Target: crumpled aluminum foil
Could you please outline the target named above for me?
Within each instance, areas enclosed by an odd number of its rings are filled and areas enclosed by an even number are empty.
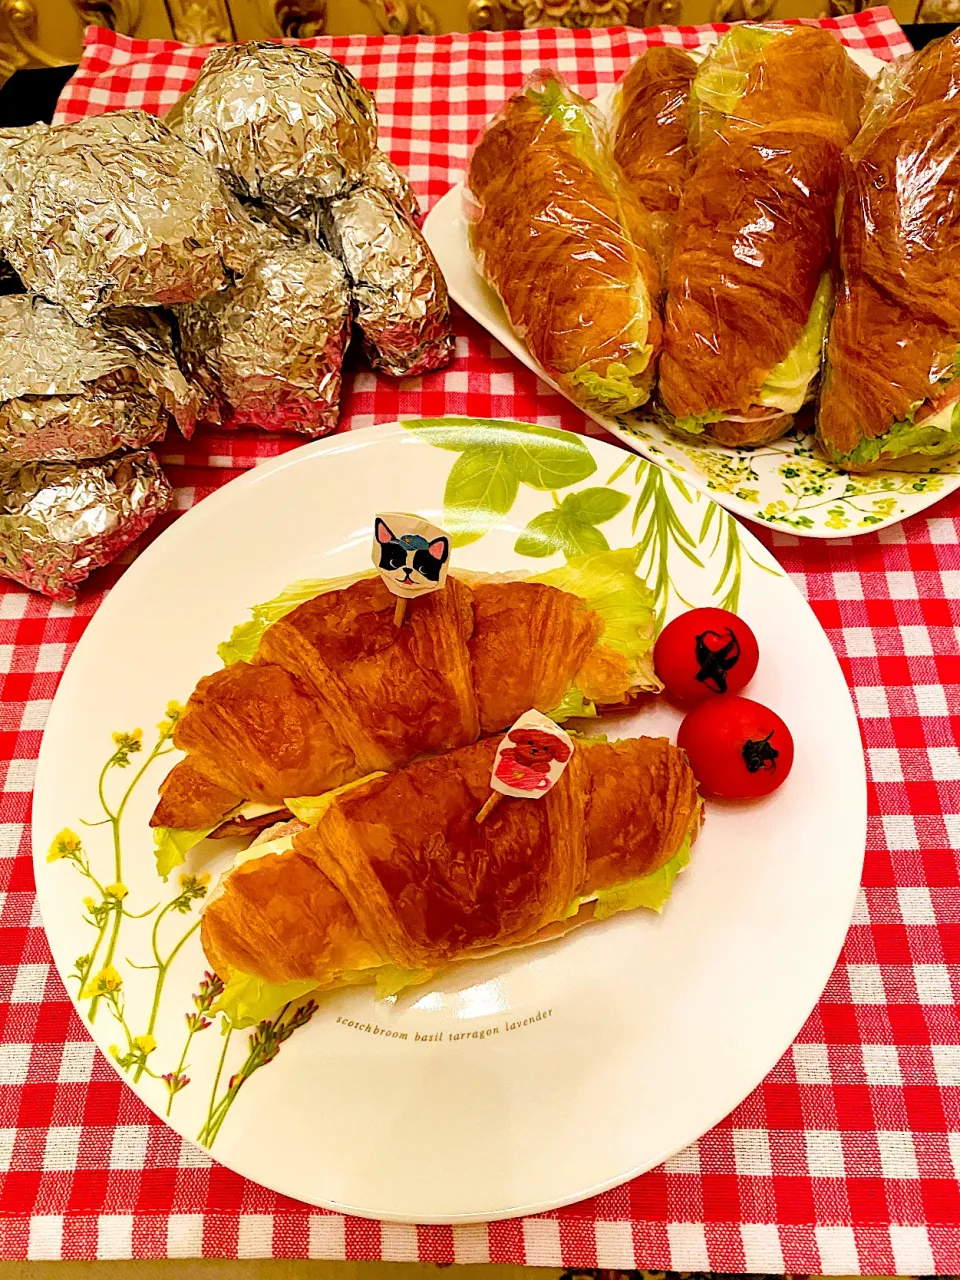
[[[355,320],[362,333],[364,348],[372,365],[395,377],[418,375],[444,366],[452,359],[454,344],[446,284],[436,260],[419,230],[390,196],[379,190],[365,187],[327,205],[323,223],[326,239],[342,259],[352,283]]]
[[[0,465],[0,574],[55,599],[71,599],[77,585],[94,570],[112,561],[170,505],[171,488],[152,452],[140,451],[118,458],[86,464],[56,463],[30,463],[22,465]]]
[[[28,289],[64,306],[80,324],[104,309],[127,305],[155,306],[190,301],[231,284],[234,272],[243,270],[254,253],[255,236],[241,208],[208,162],[170,132],[163,122],[140,110],[104,114],[43,130],[16,145],[16,164],[7,172],[12,191],[0,217],[0,234],[8,257]]]
[[[233,427],[249,425],[277,431],[295,431],[318,437],[334,430],[338,419],[342,361],[350,333],[350,301],[347,280],[339,261],[317,245],[293,243],[265,249],[235,288],[177,309],[182,364],[188,375],[196,378],[214,397],[220,414],[207,414],[206,418]]]
[[[359,185],[380,190],[393,197],[412,220],[419,221],[421,211],[420,207],[406,174],[381,151],[377,148],[373,153],[364,171]]]
[[[35,123],[23,127],[0,128],[0,247],[5,242],[4,229],[6,222],[7,212],[13,193],[13,176],[16,171],[17,163],[15,159],[17,149],[24,140],[46,130],[49,126],[43,123]],[[23,288],[20,279],[4,252],[0,250],[0,290],[6,293],[15,288]]]
[[[204,400],[200,391],[187,383],[175,360],[170,327],[159,313],[126,309],[94,318],[89,326],[78,326],[63,309],[36,297],[0,296],[0,349],[5,355],[0,367],[0,462],[75,461],[103,458],[121,448],[139,448],[163,437],[172,415],[189,438]]]
[[[207,58],[196,83],[165,117],[173,129],[217,167],[236,193],[286,210],[302,207],[306,201],[334,197],[359,180],[376,144],[377,117],[374,99],[343,65],[318,50],[266,41],[216,48]]]

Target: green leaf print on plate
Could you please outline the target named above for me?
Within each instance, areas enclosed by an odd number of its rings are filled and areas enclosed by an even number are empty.
[[[737,521],[672,471],[629,453],[605,485],[584,487],[560,498],[556,492],[590,478],[597,468],[585,443],[574,434],[535,424],[454,417],[402,421],[403,426],[434,446],[460,454],[449,475],[444,495],[444,521],[458,546],[477,541],[499,525],[512,509],[522,485],[551,491],[553,506],[529,520],[514,544],[516,553],[536,560],[560,553],[568,558],[610,549],[607,537],[598,526],[618,516],[632,496],[612,486],[631,470],[637,490],[632,525],[639,565],[637,572],[655,594],[658,629],[663,624],[671,593],[687,608],[690,604],[676,591],[670,570],[671,555],[680,554],[699,569],[723,547],[724,561],[712,593],[717,604],[735,611],[739,602],[743,549]],[[679,514],[674,502],[691,507],[706,503],[706,510],[688,523],[689,512]],[[502,476],[511,476],[516,483],[502,484]],[[477,474],[489,479],[482,490]],[[486,459],[486,471],[481,470],[480,458]],[[494,470],[501,483],[493,484]],[[777,573],[764,564],[764,572]]]
[[[578,483],[593,474],[597,467],[587,447],[579,438],[567,432],[525,423],[450,417],[452,418],[408,420],[402,424],[433,446],[461,453],[448,476],[444,494],[444,526],[452,535],[454,546],[464,546],[484,536],[512,509],[521,483],[533,489],[553,491]],[[584,549],[603,549],[604,541]]]

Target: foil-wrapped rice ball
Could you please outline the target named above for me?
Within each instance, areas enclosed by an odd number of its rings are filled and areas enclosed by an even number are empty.
[[[333,430],[338,420],[342,362],[350,332],[350,300],[346,277],[340,263],[320,246],[304,243],[277,243],[272,237],[239,283],[233,288],[177,310],[182,367],[209,391],[217,412],[206,416],[231,427],[249,426],[321,436]]]
[[[266,41],[216,48],[207,58],[196,83],[165,117],[173,129],[212,163],[237,194],[283,209],[301,209],[308,201],[333,197],[358,181],[376,145],[377,117],[374,99],[342,64],[318,50]]]
[[[372,188],[382,191],[393,198],[413,221],[418,221],[421,213],[420,207],[407,175],[381,151],[377,148],[373,153],[361,177],[359,186]]]
[[[35,123],[20,127],[0,128],[0,292],[7,293],[22,290],[23,286],[18,275],[10,263],[3,248],[7,211],[14,192],[14,179],[19,163],[16,157],[18,146],[27,139],[46,130],[49,126],[44,123]]]
[[[170,132],[163,122],[144,112],[131,110],[106,114],[43,130],[17,144],[13,172],[6,170],[11,194],[0,210],[0,235],[9,260],[29,290],[65,307],[79,324],[107,308],[122,306],[156,306],[190,301],[227,286],[251,259],[253,234],[242,209],[207,161]]]
[[[0,575],[56,599],[72,599],[77,585],[95,569],[113,561],[170,505],[171,488],[152,452],[140,451],[120,457],[92,463],[28,463],[20,465],[0,465]]]
[[[159,312],[125,309],[95,317],[89,326],[78,326],[63,309],[34,296],[0,296],[0,348],[5,356],[0,368],[0,462],[78,461],[102,458],[121,449],[142,447],[163,437],[172,417],[187,436],[191,434],[203,399],[198,390],[189,386],[175,360],[170,326]]]
[[[364,349],[373,366],[395,377],[419,375],[445,366],[452,358],[454,347],[447,290],[443,275],[421,232],[389,194],[371,187],[359,187],[345,198],[329,202],[323,217],[324,236],[343,262],[352,285],[355,320],[362,333]]]

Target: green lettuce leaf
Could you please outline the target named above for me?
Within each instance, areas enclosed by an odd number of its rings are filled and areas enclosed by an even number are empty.
[[[653,646],[655,626],[654,595],[637,574],[638,556],[636,548],[624,548],[571,558],[565,565],[534,576],[530,580],[568,591],[582,598],[605,621],[601,644],[626,657],[629,663],[630,692],[657,691],[661,688],[653,669]],[[576,689],[568,691],[563,705],[576,706]],[[569,714],[592,714],[581,709]]]
[[[319,795],[286,798],[284,803],[297,819],[309,825],[315,825],[323,815],[337,796],[362,785],[376,778],[386,776],[383,771],[377,771]]]
[[[758,396],[759,404],[778,408],[789,414],[797,413],[808,397],[809,388],[820,368],[833,299],[833,286],[829,273],[825,273],[821,278],[804,328],[797,342],[782,362],[770,370]]]
[[[553,75],[548,74],[526,89],[527,96],[540,107],[544,115],[560,124],[569,135],[582,162],[603,176],[608,176],[610,165],[604,159],[598,145],[596,133],[588,104],[570,91]]]
[[[750,71],[766,46],[774,40],[790,34],[789,28],[775,28],[738,24],[732,26],[699,67],[691,86],[690,101],[691,139],[695,146],[702,145],[717,117],[733,115],[747,85]]]
[[[649,386],[639,382],[649,363],[652,347],[644,343],[636,352],[637,360],[630,363],[639,366],[634,369],[622,362],[614,362],[607,366],[606,375],[601,375],[585,366],[579,368],[569,377],[573,386],[582,386],[599,411],[608,415],[628,413],[642,405],[649,397]]]
[[[217,652],[226,667],[238,661],[251,662],[259,646],[263,633],[269,625],[290,613],[300,605],[322,594],[348,586],[361,579],[374,576],[376,570],[372,570],[327,580],[313,579],[300,581],[289,585],[276,598],[253,607],[251,620],[234,628],[229,639],[218,646]]]
[[[225,1014],[236,1028],[248,1027],[270,1017],[290,1002],[298,1000],[316,989],[317,983],[312,979],[296,980],[282,984],[271,984],[260,978],[237,971],[229,975],[223,992],[213,1007],[213,1012]]]
[[[689,835],[679,850],[666,864],[653,873],[599,891],[596,896],[597,905],[593,919],[602,920],[620,912],[644,907],[660,913],[671,894],[674,882],[680,871],[689,864],[691,841]]]
[[[725,414],[719,411],[709,411],[701,416],[690,416],[678,418],[674,418],[662,410],[660,416],[671,428],[687,434],[696,435],[703,434],[709,424],[719,421],[724,418]]]
[[[434,971],[430,970],[409,970],[390,965],[384,965],[372,971],[375,978],[377,1000],[382,1000],[396,995],[408,988],[428,982],[433,977]]]
[[[916,424],[908,420],[895,423],[885,434],[871,439],[863,438],[848,456],[832,453],[833,460],[842,464],[861,465],[881,459],[893,460],[911,455],[927,456],[932,461],[949,459],[960,450],[960,400],[922,423]]]
[[[175,829],[160,827],[154,829],[155,853],[157,872],[165,882],[174,868],[183,864],[189,851],[208,836],[216,827],[211,826],[200,830]]]
[[[655,872],[600,890],[591,898],[576,898],[566,913],[567,918],[574,916],[584,903],[595,901],[596,905],[593,919],[602,920],[623,911],[628,911],[643,907],[660,913],[671,895],[676,876],[689,864],[693,832],[700,824],[697,816],[689,833],[675,855],[665,864]]]
[[[289,1003],[298,1001],[318,988],[316,979],[303,979],[281,984],[272,984],[256,976],[237,971],[229,975],[223,992],[213,1007],[213,1012],[226,1014],[236,1028],[245,1028],[271,1017]],[[343,972],[337,976],[340,987],[375,983],[375,999],[382,1000],[396,995],[409,988],[430,981],[433,971],[400,969],[389,964],[375,968]]]
[[[584,696],[576,686],[571,686],[558,706],[546,713],[551,719],[560,724],[569,719],[573,718],[596,717],[598,713],[595,704]]]

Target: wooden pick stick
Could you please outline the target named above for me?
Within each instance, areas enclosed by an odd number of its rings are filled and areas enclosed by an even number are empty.
[[[490,795],[477,815],[475,821],[481,825],[494,810],[503,798],[503,794],[497,791],[492,791]]]
[[[393,621],[396,628],[402,627],[406,614],[408,601],[402,597],[397,597],[396,602]]]

